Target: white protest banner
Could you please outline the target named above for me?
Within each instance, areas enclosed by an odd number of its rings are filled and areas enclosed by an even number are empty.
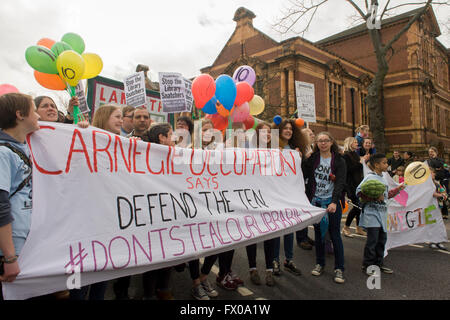
[[[84,88],[82,82],[80,81],[77,85],[75,91],[75,93],[78,99],[79,103],[78,108],[79,106],[80,113],[84,114],[90,111],[90,109],[87,103],[87,101],[85,95]]]
[[[124,90],[124,84],[118,81],[98,76],[88,80],[88,101],[93,113],[102,105],[107,104],[116,104],[120,106],[126,106],[126,98]],[[169,122],[169,115],[162,110],[162,104],[158,92],[151,91],[147,90],[147,101],[146,106],[152,120],[156,122]]]
[[[320,221],[325,211],[310,204],[305,194],[299,152],[274,149],[258,149],[196,150],[168,147],[125,138],[93,127],[85,129],[57,123],[41,122],[41,129],[27,137],[33,160],[33,209],[31,230],[19,257],[20,274],[13,283],[3,283],[4,299],[22,299],[67,289],[66,284],[73,270],[80,270],[79,279],[82,286],[173,265],[269,239],[304,228]]]
[[[445,225],[437,201],[433,196],[435,188],[431,175],[425,183],[405,187],[398,195],[392,198],[387,201],[388,214],[387,219],[387,240],[385,248],[385,256],[389,249],[410,244],[429,242],[438,243],[448,241]],[[399,186],[386,171],[383,176],[390,190]],[[363,161],[364,177],[371,171]]]
[[[191,85],[190,81],[184,78],[181,74],[172,72],[160,72],[159,75],[160,91],[161,99],[163,106],[163,111],[169,113],[175,113],[189,111],[191,110],[193,98],[192,97],[191,88],[190,90]]]
[[[435,190],[435,186],[430,175],[426,182],[416,185],[408,186],[395,197],[388,200],[388,215],[387,228],[388,234],[386,246],[386,251],[393,248],[410,244],[427,242],[438,243],[448,241],[446,229],[437,200],[432,196]],[[391,189],[399,185],[385,172],[384,177]]]
[[[299,81],[295,81],[296,95],[297,103],[298,117],[303,119],[305,122],[309,122],[316,123],[316,118],[315,97],[314,84]]]
[[[132,74],[124,79],[124,87],[126,102],[127,105],[135,107],[146,105],[147,101],[146,100],[145,76],[143,71]]]

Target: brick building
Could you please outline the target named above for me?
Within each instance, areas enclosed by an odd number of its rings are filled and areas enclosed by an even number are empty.
[[[254,13],[242,7],[237,10],[233,19],[236,23],[235,30],[211,66],[201,69],[202,73],[207,73],[215,78],[221,74],[232,75],[235,69],[241,65],[250,65],[256,70],[257,79],[254,85],[255,93],[264,98],[266,105],[265,112],[257,117],[270,120],[277,114],[286,117],[293,115],[296,109],[295,80],[314,83],[317,123],[309,125],[315,132],[330,131],[340,143],[347,137],[354,134],[354,129],[362,124],[368,124],[369,119],[367,107],[364,102],[368,87],[376,69],[376,62],[371,42],[365,24],[345,31],[314,43],[300,37],[295,37],[279,42],[274,40],[253,26]],[[432,8],[400,38],[394,46],[395,53],[389,63],[389,72],[385,81],[383,102],[386,128],[386,138],[391,150],[396,149],[415,152],[424,157],[429,145],[435,145],[448,160],[450,149],[450,105],[449,72],[450,51],[435,38],[441,33]],[[397,31],[403,27],[416,12],[414,10],[383,21],[382,38],[390,39]]]

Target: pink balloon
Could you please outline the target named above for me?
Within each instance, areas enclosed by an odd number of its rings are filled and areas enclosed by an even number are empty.
[[[249,104],[246,102],[241,105],[235,108],[231,116],[233,122],[244,122],[248,117],[250,113],[250,111]]]
[[[19,91],[15,86],[8,84],[3,84],[1,85],[0,86],[0,96],[4,94],[11,93],[18,93]]]

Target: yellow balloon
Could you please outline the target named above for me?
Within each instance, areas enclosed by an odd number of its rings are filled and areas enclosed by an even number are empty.
[[[265,103],[263,99],[259,96],[258,95],[254,95],[253,99],[249,102],[250,111],[250,115],[252,115],[254,116],[259,114],[263,112],[265,107]]]
[[[84,79],[88,79],[96,77],[102,71],[103,65],[102,58],[101,60],[100,56],[94,53],[83,53],[82,56],[85,62],[85,69],[84,74],[82,78]]]
[[[84,60],[81,55],[76,52],[72,50],[68,50],[61,53],[58,57],[56,63],[59,74],[61,78],[71,86],[76,86],[81,78],[82,79],[85,69],[85,64]]]
[[[429,178],[430,174],[431,173],[429,168],[426,164],[422,162],[417,161],[410,164],[409,164],[405,170],[404,177],[404,181],[406,185],[417,185],[423,183]]]

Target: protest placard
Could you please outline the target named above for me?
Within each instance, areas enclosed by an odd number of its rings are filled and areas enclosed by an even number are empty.
[[[57,123],[41,122],[41,129],[27,137],[33,160],[33,217],[30,232],[19,257],[20,274],[13,283],[3,283],[4,299],[24,299],[66,289],[66,280],[78,269],[82,286],[147,271],[175,265],[205,256],[245,246],[302,229],[321,220],[326,210],[311,205],[305,194],[299,153],[291,150],[267,149],[240,149],[210,150],[174,148],[126,138],[92,127],[85,129]],[[67,197],[55,202],[54,193],[47,190],[56,190]]]
[[[79,103],[78,108],[79,106],[80,113],[85,114],[83,113],[88,113],[90,110],[89,106],[88,106],[84,90],[84,87],[81,81],[77,84],[75,91],[76,96],[77,96]]]
[[[160,91],[161,99],[163,106],[163,111],[167,113],[176,113],[183,112],[191,110],[193,101],[191,89],[191,82],[183,77],[181,74],[172,72],[159,72]]]
[[[298,117],[303,119],[305,122],[309,122],[316,123],[316,118],[315,97],[314,84],[299,81],[295,81],[296,95],[297,103]]]
[[[135,107],[144,106],[147,104],[146,97],[145,76],[143,71],[132,74],[124,79],[124,87],[126,102],[127,105]]]
[[[88,80],[88,102],[92,109],[91,114],[93,114],[101,105],[108,104],[115,104],[121,106],[126,106],[126,98],[124,90],[124,83],[111,79],[98,76]],[[154,91],[146,90],[147,101],[146,106],[152,120],[156,122],[169,122],[173,120],[169,114],[162,111],[162,104],[158,92]]]

